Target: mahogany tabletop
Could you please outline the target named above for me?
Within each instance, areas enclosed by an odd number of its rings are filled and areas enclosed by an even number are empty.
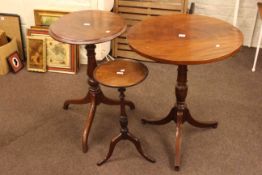
[[[128,87],[133,86],[141,82],[146,78],[148,74],[148,70],[146,66],[138,61],[132,60],[122,59],[118,59],[120,60],[116,60],[105,63],[107,64],[102,64],[97,67],[94,72],[94,78],[101,84],[109,87],[113,87],[117,88],[122,87]]]
[[[72,44],[95,44],[104,42],[109,41],[122,34],[126,29],[126,24],[121,16],[118,15],[111,12],[96,10],[85,10],[81,11],[73,12],[62,17],[50,26],[49,31],[50,36],[57,40],[61,42]]]
[[[258,2],[257,4],[258,6],[260,16],[262,19],[262,2]]]
[[[230,24],[221,20],[215,18],[198,15],[180,14],[173,14],[171,15],[167,15],[155,17],[151,17],[130,28],[127,37],[129,45],[137,52],[153,60],[164,63],[183,65],[199,64],[208,63],[224,59],[229,57],[236,53],[241,48],[243,41],[243,35],[241,31]]]

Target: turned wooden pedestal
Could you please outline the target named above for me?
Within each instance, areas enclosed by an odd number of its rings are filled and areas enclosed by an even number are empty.
[[[180,166],[181,159],[181,143],[182,129],[182,125],[185,121],[192,125],[196,127],[203,128],[217,128],[218,123],[216,122],[206,122],[198,121],[192,117],[187,107],[185,102],[187,94],[188,89],[187,82],[187,66],[185,65],[179,65],[178,67],[177,84],[175,89],[176,95],[176,104],[171,110],[168,115],[160,120],[152,121],[151,121],[144,119],[141,120],[143,124],[163,125],[168,123],[173,120],[176,124],[176,137],[175,150],[176,154],[175,159],[175,170],[179,170]]]
[[[50,26],[49,32],[52,37],[58,41],[71,44],[86,45],[87,56],[88,60],[87,65],[88,63],[87,73],[89,88],[87,94],[84,98],[81,99],[65,100],[63,108],[67,110],[70,104],[85,104],[89,103],[90,107],[87,119],[84,125],[82,140],[82,149],[84,153],[88,151],[88,138],[89,134],[95,114],[97,106],[101,103],[112,105],[120,105],[120,101],[110,99],[106,97],[101,90],[98,82],[94,80],[93,74],[94,70],[97,66],[95,55],[95,44],[110,41],[124,32],[126,28],[126,25],[123,19],[119,16],[113,13],[104,11],[92,10],[85,11],[80,11],[71,13],[60,18],[60,19]],[[129,101],[125,101],[124,104],[127,105],[132,109],[136,108],[133,103]]]

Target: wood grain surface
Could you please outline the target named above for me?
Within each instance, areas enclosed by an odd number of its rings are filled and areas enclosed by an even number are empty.
[[[141,21],[150,17],[151,16],[155,16],[171,14],[178,13],[187,13],[188,1],[186,0],[116,0],[114,6],[114,12],[122,16],[127,24],[127,31],[122,34],[117,38],[113,40],[112,47],[112,55],[117,58],[126,58],[138,60],[148,61],[152,62],[153,61],[138,54],[131,49],[128,45],[126,38],[126,34],[129,28]]]
[[[55,39],[61,42],[72,44],[95,44],[104,42],[109,41],[113,39],[123,33],[126,29],[126,25],[122,17],[118,15],[111,12],[95,10],[87,10],[83,11],[79,11],[71,13],[60,18],[60,19],[50,26],[49,31],[50,35]]]
[[[148,74],[148,70],[146,66],[143,64],[137,61],[124,59],[120,59],[120,60],[111,61],[106,63],[107,64],[102,64],[97,67],[94,72],[94,76],[95,80],[102,84],[106,86],[113,87],[128,87],[133,86],[141,82],[146,78]]]
[[[169,15],[154,17],[145,20],[132,27],[129,31],[127,37],[129,45],[136,51],[142,55],[156,61],[172,64],[180,64],[184,65],[208,63],[221,60],[230,57],[238,51],[242,45],[243,41],[243,35],[241,31],[230,24],[221,20],[215,18],[198,15],[178,14],[172,14],[174,15]]]

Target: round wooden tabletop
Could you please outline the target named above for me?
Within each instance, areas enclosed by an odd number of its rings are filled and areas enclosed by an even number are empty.
[[[95,80],[99,82],[101,84],[109,87],[113,87],[117,88],[122,87],[128,87],[133,86],[141,82],[146,78],[148,74],[148,70],[146,66],[138,61],[123,59],[120,60],[116,60],[108,62],[104,64],[99,65],[95,70],[94,72],[94,76]]]
[[[73,12],[69,14],[62,17],[50,26],[49,31],[50,36],[57,40],[61,42],[72,44],[95,44],[105,42],[111,40],[120,35],[126,30],[126,25],[122,17],[118,15],[111,12],[95,10],[87,10],[81,11]]]
[[[127,36],[129,45],[137,52],[153,60],[165,63],[185,65],[209,63],[227,58],[231,56],[239,50],[243,42],[243,36],[240,30],[228,23],[215,18],[197,15],[181,14],[177,14],[173,15],[168,15],[156,17],[152,17],[141,22],[129,29],[128,36]]]

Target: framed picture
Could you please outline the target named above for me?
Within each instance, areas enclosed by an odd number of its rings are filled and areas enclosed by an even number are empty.
[[[46,72],[46,42],[44,37],[38,36],[28,36],[27,39],[27,67],[28,71],[45,72]]]
[[[41,10],[37,9],[35,10],[34,11],[35,25],[38,26],[47,27],[47,28],[54,22],[64,15],[70,13],[68,12],[61,11],[45,10]]]
[[[16,73],[22,69],[23,68],[23,64],[21,60],[17,51],[16,51],[9,56],[8,57],[7,59],[9,64],[12,69],[14,73]]]
[[[65,73],[74,74],[78,71],[79,59],[79,55],[78,48],[80,48],[76,45],[67,44],[59,42],[51,38],[48,33],[48,29],[45,29],[35,26],[30,28],[32,29],[28,29],[27,34],[29,36],[37,36],[44,37],[46,42],[46,51],[47,69],[48,71],[53,72]]]
[[[50,37],[46,37],[47,51],[47,64],[49,67],[66,68],[70,68],[70,46],[69,44],[65,44],[57,41]]]
[[[18,51],[19,55],[22,60],[25,60],[25,55],[24,48],[23,37],[21,27],[21,20],[19,15],[13,14],[0,13],[0,30],[1,28],[4,32],[5,30],[6,35],[11,38],[15,38],[17,39],[18,47]]]

